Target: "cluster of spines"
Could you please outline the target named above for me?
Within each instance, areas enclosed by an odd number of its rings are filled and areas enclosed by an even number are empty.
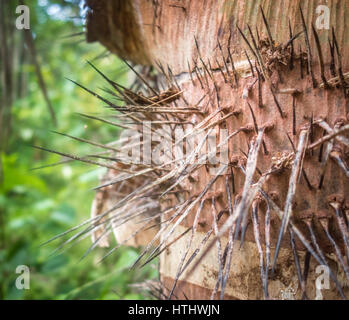
[[[252,208],[252,220],[254,234],[260,259],[260,269],[264,295],[268,299],[268,280],[274,272],[282,239],[288,231],[298,276],[304,298],[306,298],[306,282],[311,255],[322,265],[328,265],[326,258],[317,241],[312,225],[314,216],[304,217],[310,236],[309,242],[292,220],[292,204],[295,194],[299,176],[303,175],[310,190],[314,188],[310,183],[303,166],[304,154],[308,151],[328,144],[321,158],[321,176],[319,188],[321,188],[328,159],[333,158],[348,177],[348,169],[342,155],[335,147],[334,140],[349,147],[348,140],[343,134],[349,131],[349,127],[339,125],[333,129],[323,120],[310,119],[310,124],[301,129],[297,149],[288,135],[293,150],[290,183],[286,201],[283,211],[263,189],[263,185],[273,173],[277,172],[281,168],[272,168],[264,174],[257,168],[258,151],[263,146],[264,154],[269,154],[263,138],[267,128],[258,126],[252,106],[247,102],[253,121],[253,130],[257,136],[249,146],[246,163],[228,164],[214,176],[201,192],[194,196],[189,194],[186,200],[177,194],[188,192],[180,187],[180,182],[189,177],[201,166],[187,161],[178,166],[168,163],[161,166],[146,166],[128,163],[113,156],[120,148],[66,135],[71,138],[107,150],[102,153],[80,157],[39,147],[42,149],[68,158],[108,168],[120,172],[116,178],[96,188],[97,190],[112,186],[139,177],[144,177],[145,183],[135,189],[132,193],[123,195],[119,201],[107,211],[60,235],[65,235],[83,226],[88,226],[64,242],[58,249],[80,238],[89,235],[99,229],[104,230],[88,251],[89,252],[112,230],[113,226],[132,220],[143,211],[141,199],[151,197],[155,199],[174,194],[179,199],[177,203],[161,210],[156,214],[144,219],[144,223],[131,237],[149,228],[156,226],[160,228],[154,239],[147,246],[134,264],[135,267],[147,253],[147,258],[142,265],[149,263],[173,243],[191,231],[187,241],[186,249],[180,260],[173,286],[169,288],[168,298],[173,297],[177,282],[199,254],[202,248],[207,245],[202,255],[189,270],[189,275],[213,245],[217,244],[217,255],[219,270],[217,282],[211,297],[215,298],[221,286],[220,298],[223,298],[230,270],[234,245],[240,236],[240,246],[244,244],[249,209]],[[206,63],[201,55],[198,42],[195,37],[198,59],[203,66],[202,73],[196,60],[192,69],[188,61],[188,70],[191,80],[195,86],[194,73],[202,89],[208,88],[211,80],[215,89],[216,103],[212,100],[210,92],[204,95],[195,106],[190,106],[182,94],[182,90],[169,66],[165,69],[161,63],[157,63],[159,69],[165,76],[170,89],[162,94],[126,61],[128,67],[135,72],[138,80],[150,92],[151,96],[137,93],[112,81],[93,65],[89,63],[116,91],[106,91],[125,104],[119,106],[89,89],[73,81],[77,85],[102,101],[110,108],[120,113],[114,116],[123,119],[127,117],[132,121],[132,125],[127,125],[94,116],[84,115],[86,117],[126,129],[147,120],[157,126],[168,124],[173,128],[178,125],[185,125],[190,123],[184,119],[189,114],[196,113],[207,117],[194,127],[191,134],[204,129],[208,130],[219,124],[235,112],[213,123],[209,123],[213,116],[207,116],[199,105],[208,94],[210,104],[219,106],[215,115],[225,111],[221,108],[219,92],[210,61]],[[343,74],[341,56],[334,30],[329,41],[331,52],[331,75],[335,78],[327,81],[321,45],[315,28],[312,26],[317,49],[320,67],[320,75],[323,83],[319,85],[313,70],[313,54],[311,50],[308,31],[301,8],[303,31],[294,35],[290,24],[290,39],[282,48],[290,53],[288,63],[291,70],[295,67],[295,47],[294,42],[303,32],[307,51],[305,60],[300,48],[300,72],[303,79],[305,62],[314,88],[321,87],[328,89],[333,85],[342,87],[347,96],[347,76]],[[252,44],[238,26],[236,26],[255,59],[255,66],[245,50],[252,76],[257,78],[250,89],[258,82],[258,106],[263,109],[262,83],[267,82],[280,116],[286,118],[276,95],[277,91],[269,79],[270,70],[266,68],[260,48],[261,40],[257,29],[257,42],[250,27],[248,29]],[[336,197],[328,202],[334,210],[346,249],[346,260],[341,254],[340,247],[330,233],[328,226],[329,216],[321,217],[321,224],[349,281],[348,265],[349,261],[348,212],[343,201]],[[211,200],[212,206],[213,224],[202,240],[201,244],[187,259],[202,211],[205,200]],[[225,83],[234,88],[239,87],[239,75],[235,67],[230,48],[231,38],[230,34],[228,45],[228,59],[224,56],[222,46],[218,39],[218,47],[223,59],[223,66],[216,62]],[[210,189],[227,167],[231,169],[230,177],[226,175],[226,191],[229,206],[217,213],[215,197],[206,198]],[[274,256],[272,260],[270,246],[270,213],[272,209],[281,220],[281,227]],[[192,211],[197,206],[193,227],[189,228],[173,241],[166,243],[176,228]],[[246,177],[242,195],[236,195],[234,180],[233,165],[237,167]],[[259,216],[261,202],[266,203],[265,224],[265,258],[261,244]],[[298,254],[295,245],[296,236],[307,249],[304,270],[301,270]],[[297,125],[295,121],[296,98],[301,93],[293,88],[279,93],[290,93],[293,97],[293,135],[297,136]],[[329,133],[317,141],[312,141],[312,129],[316,124]],[[261,7],[261,12],[268,36],[267,40],[272,50],[276,46],[266,18]],[[252,132],[249,126],[234,131],[221,145],[243,132]],[[335,274],[331,270],[330,275],[343,299],[344,294]],[[230,215],[220,230],[217,223],[226,212]],[[227,232],[229,240],[224,250],[219,239]],[[199,146],[190,154],[189,159],[197,157]],[[113,164],[98,162],[90,158],[96,158],[113,162]],[[138,210],[125,211],[123,207],[133,205]],[[158,225],[157,219],[162,216],[167,219]],[[107,257],[119,247],[121,243],[108,252]],[[187,107],[177,107],[180,99]],[[161,236],[160,244],[151,249]],[[254,180],[256,171],[260,177],[258,181]],[[339,65],[336,69],[335,56]],[[170,102],[176,106],[169,106]]]

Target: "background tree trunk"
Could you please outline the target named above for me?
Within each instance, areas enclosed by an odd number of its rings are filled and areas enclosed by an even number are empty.
[[[316,9],[325,2],[318,0],[288,0],[276,1],[270,0],[232,1],[214,0],[196,1],[142,0],[126,1],[88,0],[87,41],[99,41],[115,54],[136,64],[153,66],[183,92],[177,107],[197,106],[208,116],[221,108],[223,121],[220,114],[210,120],[219,129],[227,128],[230,134],[239,129],[246,128],[229,142],[229,159],[234,169],[228,175],[220,177],[205,196],[204,208],[193,240],[191,252],[203,247],[202,242],[207,232],[215,234],[213,212],[224,213],[217,226],[220,230],[229,216],[229,204],[225,180],[227,176],[230,188],[234,187],[232,203],[244,197],[245,176],[241,167],[246,169],[246,157],[260,128],[266,128],[258,158],[257,171],[253,176],[255,182],[272,167],[280,166],[279,172],[271,174],[262,188],[283,211],[289,192],[295,149],[301,145],[301,135],[307,133],[307,147],[331,132],[317,124],[322,118],[334,129],[348,124],[349,109],[347,95],[349,40],[345,33],[349,25],[349,2],[340,0],[330,0],[325,3],[330,13],[330,25],[334,27],[343,75],[342,82],[337,76],[341,73],[339,56],[334,48],[335,69],[331,68],[331,47],[336,47],[331,29],[319,29],[317,24],[321,12]],[[321,162],[331,143],[321,144],[304,153],[304,165],[297,183],[296,192],[291,202],[293,222],[317,251],[306,223],[310,222],[326,260],[338,281],[336,286],[332,280],[330,289],[321,291],[325,299],[339,299],[338,286],[342,288],[344,294],[348,294],[348,283],[332,244],[325,235],[321,222],[327,221],[344,258],[348,259],[348,252],[333,209],[334,202],[341,206],[344,219],[348,219],[348,193],[349,189],[348,168],[340,168],[338,160],[348,161],[348,144],[332,139],[334,145],[324,172]],[[255,241],[253,222],[249,217],[244,245],[242,249],[236,240],[224,298],[229,299],[276,299],[293,297],[299,299],[305,296],[299,280],[307,278],[306,295],[311,299],[316,298],[316,269],[320,262],[311,257],[308,273],[303,273],[309,257],[306,248],[297,236],[295,244],[302,274],[297,270],[289,232],[284,236],[273,276],[269,272],[268,293],[262,287],[260,269],[260,256]],[[221,271],[222,261],[215,245],[205,256],[192,273],[189,268],[181,277],[174,292],[175,297],[194,299],[209,299]],[[191,233],[189,232],[161,254],[160,261],[161,280],[165,290],[171,288],[176,277],[178,266]],[[185,199],[198,196],[201,190],[208,185],[212,177],[203,166],[180,185],[189,192]],[[270,269],[281,226],[280,219],[272,207],[271,222],[271,260],[267,266],[263,252],[263,269]],[[266,250],[265,218],[267,209],[266,200],[260,196],[253,201],[253,208],[260,208],[258,213],[262,251]],[[197,204],[192,213],[180,224],[167,242],[169,243],[193,225]],[[304,33],[295,40],[283,51],[283,47],[290,39],[290,27],[294,36],[304,30],[299,5],[301,5],[310,40],[310,52],[307,48]],[[318,35],[325,67],[325,77],[332,89],[326,89],[312,23]],[[196,124],[203,120],[194,114],[184,118]],[[220,239],[223,252],[228,241],[227,234]],[[270,31],[269,35],[259,6],[262,6]],[[254,46],[248,27],[253,32],[258,49]],[[248,40],[244,40],[238,26]],[[212,209],[212,202],[216,203],[216,210]],[[167,200],[175,203],[173,196]]]

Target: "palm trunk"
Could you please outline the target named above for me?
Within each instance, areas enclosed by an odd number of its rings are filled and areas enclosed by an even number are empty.
[[[319,264],[330,266],[331,288],[322,291],[323,299],[339,299],[348,294],[348,227],[348,134],[349,108],[348,99],[349,39],[345,32],[349,22],[349,6],[345,0],[329,0],[325,7],[329,9],[331,29],[321,29],[327,11],[318,11],[323,2],[319,0],[307,1],[294,0],[180,1],[100,1],[88,0],[90,10],[87,19],[87,41],[99,41],[115,54],[136,64],[153,66],[167,77],[172,86],[183,92],[180,100],[172,108],[183,108],[196,105],[204,115],[186,114],[181,120],[190,121],[195,125],[216,112],[216,116],[208,121],[219,131],[227,128],[229,134],[239,131],[228,143],[229,171],[216,180],[201,199],[200,193],[214,178],[203,165],[179,185],[187,191],[183,199],[198,199],[191,212],[165,241],[171,243],[179,237],[160,257],[161,282],[167,294],[173,287],[184,254],[186,262],[197,247],[205,254],[197,265],[196,260],[182,273],[171,297],[195,299],[217,298],[225,286],[225,299],[306,298],[320,297],[316,290],[317,268]],[[192,232],[181,235],[193,225],[202,200],[203,208],[189,251],[184,253]],[[172,195],[159,206],[175,205],[179,200]],[[228,266],[230,276],[224,282],[224,273]],[[256,169],[253,165],[253,155],[258,157]],[[260,184],[253,197],[252,192],[259,180]],[[341,135],[333,134],[333,130],[342,130]],[[268,253],[268,238],[272,252]],[[305,17],[303,24],[300,6]],[[202,244],[208,232],[210,237]],[[275,249],[281,244],[280,252]],[[294,40],[288,41],[301,32]]]

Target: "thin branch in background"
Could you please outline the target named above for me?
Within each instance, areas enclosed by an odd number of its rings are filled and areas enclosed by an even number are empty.
[[[1,88],[2,90],[0,108],[0,150],[7,150],[7,138],[9,134],[10,130],[11,119],[12,93],[12,56],[10,56],[9,42],[8,37],[14,34],[8,31],[11,27],[8,22],[6,15],[9,10],[7,2],[1,1],[0,4],[0,44],[1,42],[0,51],[0,57],[1,62],[0,66],[1,72]]]
[[[30,52],[38,79],[38,82],[45,99],[51,118],[52,123],[53,123],[55,127],[57,125],[57,121],[55,113],[48,95],[47,89],[45,83],[37,56],[37,54],[33,37],[32,33],[30,30],[24,29],[24,34],[25,42]],[[25,5],[25,1],[21,0],[18,2],[22,5]]]
[[[3,180],[2,157],[1,152],[7,149],[7,137],[9,133],[11,116],[12,94],[11,62],[9,58],[8,40],[7,39],[8,29],[5,10],[8,8],[8,3],[4,1],[0,1],[0,44],[1,42],[0,51],[0,69],[1,73],[0,84],[1,91],[0,106],[0,184],[2,184]],[[6,222],[5,211],[0,206],[0,252],[5,249],[6,241],[6,227],[5,229]],[[0,284],[0,300],[4,299],[6,290],[5,284],[1,281]],[[2,279],[5,276],[4,271],[0,269]]]
[[[52,123],[53,123],[55,127],[57,125],[57,121],[54,109],[49,98],[46,86],[41,70],[40,65],[38,61],[37,54],[34,41],[31,30],[25,30],[25,42],[32,56],[33,62],[35,67],[35,71],[37,75],[38,79],[38,82],[46,102],[51,118]]]

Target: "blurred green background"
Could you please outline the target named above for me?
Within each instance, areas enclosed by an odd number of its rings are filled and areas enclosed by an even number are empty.
[[[109,250],[98,248],[94,250],[84,259],[79,261],[91,244],[90,237],[59,254],[50,254],[62,243],[61,238],[43,246],[44,242],[89,218],[91,205],[95,193],[90,189],[98,184],[98,177],[105,171],[100,168],[75,162],[35,170],[31,169],[61,161],[62,157],[29,147],[34,145],[82,156],[97,150],[90,146],[53,133],[52,130],[103,143],[114,141],[119,133],[116,127],[83,118],[75,113],[105,115],[109,113],[99,101],[64,78],[72,78],[90,89],[98,90],[107,84],[85,61],[91,60],[112,79],[126,85],[128,77],[125,66],[115,56],[106,54],[105,48],[98,44],[86,44],[83,35],[67,36],[83,32],[83,8],[79,1],[59,1],[41,0],[24,2],[30,9],[30,30],[35,44],[36,54],[29,47],[23,30],[18,30],[13,26],[17,17],[15,11],[19,1],[1,1],[1,36],[8,38],[2,42],[8,54],[7,59],[2,50],[1,73],[1,104],[0,223],[0,299],[142,299],[146,298],[130,289],[129,284],[158,277],[155,266],[148,266],[142,269],[129,271],[128,267],[133,263],[138,254],[137,249],[121,248],[102,263],[97,263]],[[15,271],[18,265],[27,265],[30,269],[30,290],[16,290],[15,282],[17,275]],[[33,59],[38,61],[48,95],[58,123],[53,123]]]

